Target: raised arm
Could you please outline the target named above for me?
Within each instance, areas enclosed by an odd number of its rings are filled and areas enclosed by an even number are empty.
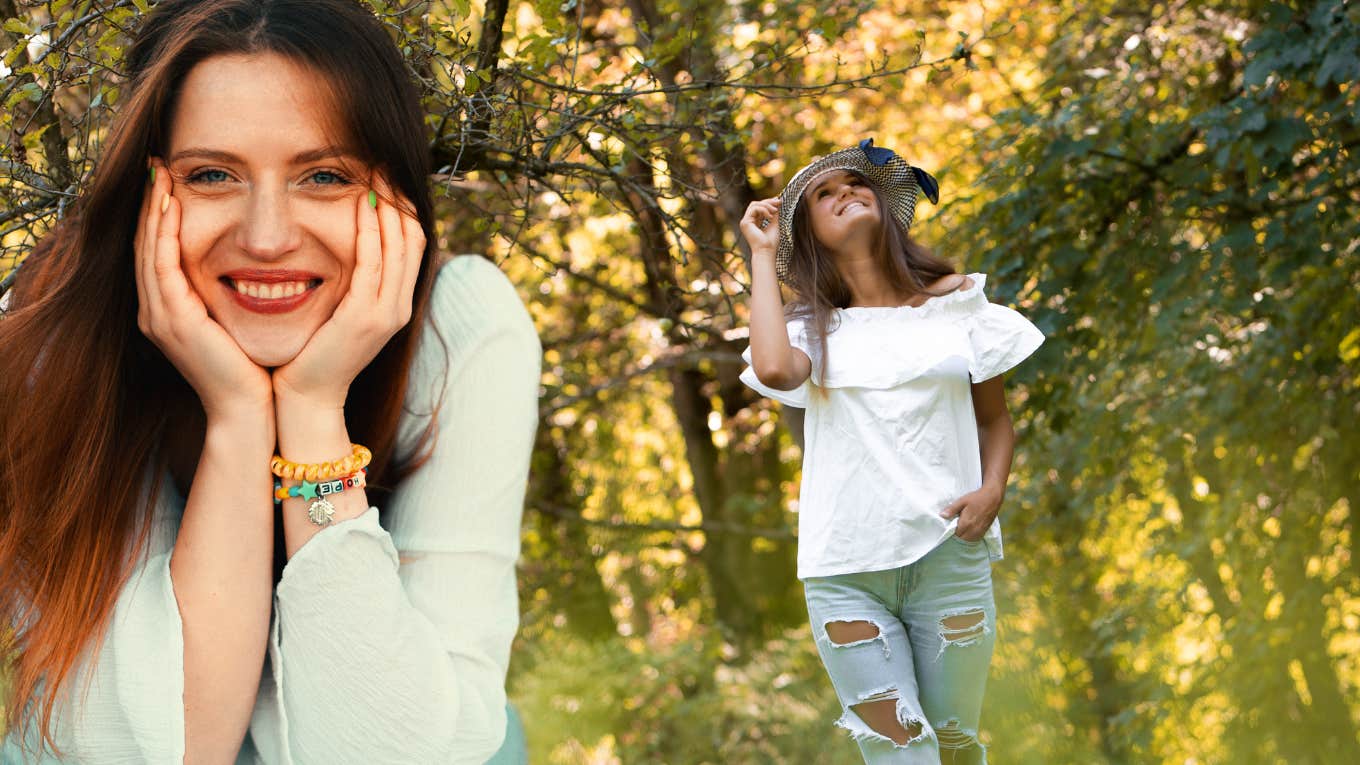
[[[778,236],[779,198],[752,202],[739,225],[750,246],[752,284],[749,302],[751,367],[760,382],[775,390],[794,390],[809,378],[811,368],[810,359],[804,352],[792,346],[787,333],[782,300],[774,262]]]

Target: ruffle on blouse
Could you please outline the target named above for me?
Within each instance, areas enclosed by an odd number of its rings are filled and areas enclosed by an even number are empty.
[[[758,379],[752,366],[752,354],[749,346],[742,352],[742,357],[747,366],[739,376],[742,382],[764,396],[778,401],[786,405],[805,409],[809,402],[810,382],[805,381],[797,388],[790,390],[779,390],[766,385]],[[805,321],[801,318],[792,318],[785,323],[791,345],[812,357],[809,343],[805,335]]]
[[[923,376],[952,356],[965,358],[972,383],[982,382],[1013,368],[1033,353],[1043,342],[1044,334],[1024,316],[1009,307],[989,302],[985,293],[986,273],[971,273],[972,286],[930,299],[919,306],[837,308],[827,340],[828,361],[823,371],[815,341],[808,337],[807,322],[801,316],[787,321],[790,342],[813,359],[812,382],[823,387],[889,389]],[[807,407],[808,383],[792,391],[778,391],[758,382],[751,367],[750,347],[742,355],[748,365],[740,379],[763,395],[793,406]]]
[[[1005,306],[988,302],[969,321],[969,337],[972,354],[969,363],[969,373],[972,383],[979,383],[1008,371],[1033,354],[1045,339],[1042,331],[1017,311]]]

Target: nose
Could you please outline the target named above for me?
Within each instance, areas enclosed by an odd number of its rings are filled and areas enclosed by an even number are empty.
[[[253,257],[262,260],[274,260],[291,252],[297,248],[300,240],[300,231],[295,221],[288,196],[283,190],[260,186],[252,190],[247,205],[247,209],[237,233],[238,245]]]

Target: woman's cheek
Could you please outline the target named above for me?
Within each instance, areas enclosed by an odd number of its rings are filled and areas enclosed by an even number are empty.
[[[339,279],[341,287],[346,291],[356,260],[357,234],[357,223],[355,219],[355,197],[346,197],[314,206],[308,212],[311,225],[311,234],[320,244]]]
[[[215,241],[219,240],[224,227],[221,223],[221,216],[215,215],[200,202],[191,198],[181,200],[181,218],[179,240],[181,266],[190,283],[202,295],[211,285],[215,277],[207,271],[208,267],[207,260]]]

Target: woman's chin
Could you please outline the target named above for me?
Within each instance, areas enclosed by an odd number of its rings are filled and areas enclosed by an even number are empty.
[[[266,368],[274,368],[282,366],[293,360],[300,352],[305,343],[305,338],[245,338],[237,337],[236,340],[248,358],[257,365]]]

